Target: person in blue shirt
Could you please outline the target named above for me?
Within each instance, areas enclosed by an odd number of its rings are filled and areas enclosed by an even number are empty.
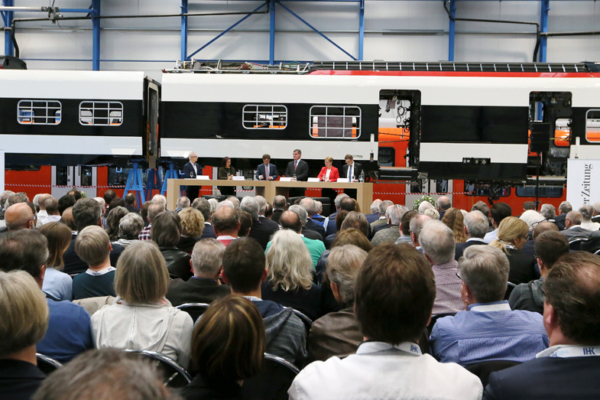
[[[433,327],[430,340],[432,355],[441,362],[454,362],[464,366],[487,361],[505,361],[524,362],[535,358],[536,354],[546,349],[550,343],[543,322],[543,317],[538,313],[519,310],[511,310],[508,301],[504,301],[510,267],[507,257],[502,251],[491,246],[471,246],[465,250],[464,255],[460,262],[457,275],[462,280],[461,296],[468,311],[460,311],[456,315],[439,319]]]

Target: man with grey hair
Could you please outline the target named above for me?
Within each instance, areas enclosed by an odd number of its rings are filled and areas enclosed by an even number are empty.
[[[341,201],[346,198],[350,198],[347,194],[343,193],[336,196],[334,200],[334,203],[336,210],[335,212],[331,214],[326,218],[323,226],[326,232],[325,235],[328,236],[337,233],[337,228],[335,220],[338,213],[341,209]]]
[[[597,202],[593,204],[594,211],[593,213],[592,222],[599,222],[600,224],[600,202]]]
[[[380,203],[379,208],[379,214],[380,216],[378,220],[370,224],[371,232],[374,232],[375,227],[381,225],[387,225],[387,221],[386,212],[388,208],[394,205],[395,204],[391,201],[389,200],[385,200]]]
[[[202,213],[204,220],[204,229],[202,233],[201,240],[211,238],[216,240],[216,235],[213,228],[211,220],[213,211],[209,200],[200,197],[193,201],[192,207],[196,209]]]
[[[463,302],[461,298],[461,280],[456,276],[458,263],[454,258],[455,250],[455,239],[453,231],[441,221],[430,220],[425,223],[418,239],[423,251],[424,256],[432,266],[435,278],[436,286],[436,297],[433,308],[433,314],[455,313],[463,309]]]
[[[179,198],[178,199],[176,205],[176,212],[179,212],[185,208],[190,207],[190,200],[188,197],[184,196]]]
[[[309,229],[318,233],[323,237],[325,237],[325,229],[321,225],[312,220],[314,214],[318,212],[317,206],[315,200],[309,197],[305,197],[300,201],[299,205],[305,208],[307,212],[308,217],[305,225],[307,229]]]
[[[413,245],[419,252],[424,253],[419,242],[419,236],[423,228],[424,224],[433,219],[426,215],[422,214],[418,214],[410,220],[409,224],[409,228],[412,246]]]
[[[562,234],[566,236],[569,241],[570,242],[576,239],[587,239],[592,233],[592,231],[582,228],[581,225],[583,218],[581,213],[577,211],[571,211],[566,214],[565,220],[565,230],[561,231]]]
[[[165,196],[158,194],[157,194],[153,196],[152,200],[154,203],[158,203],[163,205],[166,211],[167,204],[167,200]]]
[[[119,240],[116,242],[124,247],[126,247],[133,242],[138,240],[139,235],[144,227],[144,222],[141,216],[136,213],[130,212],[121,219],[119,223]]]
[[[370,211],[371,213],[366,215],[367,220],[369,224],[370,224],[378,220],[380,216],[379,215],[379,204],[383,201],[380,199],[375,199],[370,206]]]
[[[488,361],[512,361],[521,363],[535,358],[536,354],[548,348],[549,341],[544,326],[542,314],[520,310],[511,310],[508,301],[504,300],[510,268],[507,256],[499,249],[489,246],[475,246],[466,249],[457,271],[462,281],[460,291],[467,311],[460,311],[456,315],[438,319],[433,328],[430,341],[433,356],[442,363],[454,362],[463,366]]]
[[[558,208],[559,213],[560,214],[555,217],[555,223],[558,227],[560,231],[566,229],[566,214],[571,211],[573,210],[571,203],[567,201],[562,201],[564,202],[561,202]]]
[[[305,236],[306,238],[314,240],[319,240],[324,243],[324,238],[317,232],[310,229],[306,228],[306,223],[308,219],[308,214],[305,208],[299,205],[293,205],[289,207],[289,211],[291,211],[298,215],[302,225],[301,234]]]
[[[226,200],[232,203],[234,207],[235,211],[236,210],[240,209],[240,199],[235,196],[229,196]]]
[[[488,219],[482,212],[475,210],[468,213],[464,219],[464,229],[465,233],[468,238],[466,242],[456,244],[455,253],[455,260],[458,261],[468,247],[476,245],[488,245],[483,239],[487,232],[489,224]]]
[[[147,218],[149,223],[149,225],[144,228],[137,239],[141,240],[147,240],[147,241],[151,240],[151,232],[152,224],[156,216],[166,210],[164,204],[160,202],[155,202],[153,199],[148,209],[148,214]]]
[[[220,284],[219,277],[222,270],[222,261],[226,246],[215,239],[204,239],[197,242],[194,247],[190,261],[194,274],[189,280],[176,279],[171,281],[169,287],[166,297],[174,307],[186,303],[203,303],[210,304],[213,300],[224,297],[231,293],[229,285]]]
[[[47,217],[45,222],[43,223],[58,222],[61,220],[61,216],[58,209],[58,199],[56,199],[52,197],[46,199],[44,203],[47,214]]]
[[[225,200],[220,202],[219,202],[215,208],[215,211],[223,207],[227,207],[235,211],[236,209],[235,205],[230,201],[229,200]]]
[[[592,217],[594,213],[594,209],[592,205],[586,204],[581,206],[579,210],[582,216],[582,220],[581,227],[588,230],[593,231],[600,229],[600,223],[592,222]]]
[[[46,221],[48,217],[48,215],[45,204],[46,200],[51,198],[53,197],[49,194],[45,193],[44,194],[40,194],[38,197],[38,202],[37,206],[39,207],[39,211],[37,214],[37,227],[39,227],[43,225]]]
[[[440,220],[442,219],[446,211],[452,207],[452,204],[450,199],[446,196],[442,196],[437,199],[436,204],[436,208],[440,214]]]
[[[251,214],[253,222],[250,232],[248,236],[257,240],[261,246],[265,249],[272,235],[279,230],[279,225],[265,217],[265,213],[267,205],[267,202],[265,198],[261,196],[249,197],[251,196],[247,196],[242,199],[240,206],[240,210],[245,211]]]
[[[540,212],[544,217],[546,220],[551,222],[555,222],[554,218],[555,218],[556,214],[556,210],[554,206],[554,205],[547,203],[541,205]]]
[[[273,214],[271,220],[274,222],[278,223],[282,213],[286,211],[287,205],[287,199],[284,197],[286,196],[278,195],[274,197],[273,202],[273,210],[274,208]]]
[[[434,205],[427,201],[423,201],[419,204],[418,211],[419,213],[424,214],[429,209],[435,209]],[[439,212],[438,213],[439,215]]]
[[[389,228],[381,229],[375,233],[373,238],[371,242],[374,247],[378,245],[386,242],[390,242],[395,243],[399,239],[400,235],[400,223],[404,214],[409,210],[405,207],[400,205],[393,205],[386,210],[386,217],[388,221]],[[381,225],[375,228],[382,227]]]

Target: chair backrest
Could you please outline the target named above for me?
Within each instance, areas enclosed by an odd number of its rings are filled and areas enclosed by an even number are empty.
[[[300,318],[304,324],[306,329],[307,333],[309,332],[312,326],[313,321],[307,316],[301,312],[295,309],[293,309],[294,314]]]
[[[599,249],[595,251],[594,254],[596,255],[600,255],[600,249]]]
[[[191,316],[195,323],[199,317],[203,314],[210,305],[206,303],[187,303],[177,306],[176,308],[186,312]]]
[[[516,365],[521,364],[519,362],[504,360],[497,360],[495,361],[487,361],[469,365],[468,364],[465,368],[472,373],[480,378],[484,387],[488,384],[489,375],[493,372],[499,371]]]
[[[242,398],[253,398],[265,400],[287,400],[289,397],[287,392],[299,371],[294,365],[277,356],[265,353],[265,359],[263,367],[257,376],[244,381],[242,388]]]
[[[587,240],[587,238],[576,238],[570,241],[569,242],[569,247],[571,251],[577,251],[581,250],[581,243]]]
[[[192,379],[189,373],[175,361],[159,353],[142,350],[125,350],[126,352],[139,355],[141,357],[151,360],[152,363],[156,365],[158,369],[162,372],[165,379],[164,382],[165,386],[172,388],[181,388],[187,386],[192,380]]]
[[[44,374],[48,375],[52,372],[61,367],[63,367],[61,363],[45,355],[40,353],[36,353],[37,362],[37,366]]]

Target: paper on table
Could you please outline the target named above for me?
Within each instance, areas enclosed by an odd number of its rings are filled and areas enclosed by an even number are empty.
[[[308,178],[308,182],[320,182],[319,178],[317,177],[310,177],[312,178]]]
[[[200,180],[210,180],[210,177],[206,175],[199,175],[195,177],[197,178],[195,179]]]

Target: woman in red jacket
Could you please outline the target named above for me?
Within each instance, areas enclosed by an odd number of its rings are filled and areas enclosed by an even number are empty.
[[[333,161],[333,157],[325,157],[325,167],[323,167],[318,177],[320,181],[329,182],[336,182],[339,178],[339,172],[337,168],[332,166]]]

